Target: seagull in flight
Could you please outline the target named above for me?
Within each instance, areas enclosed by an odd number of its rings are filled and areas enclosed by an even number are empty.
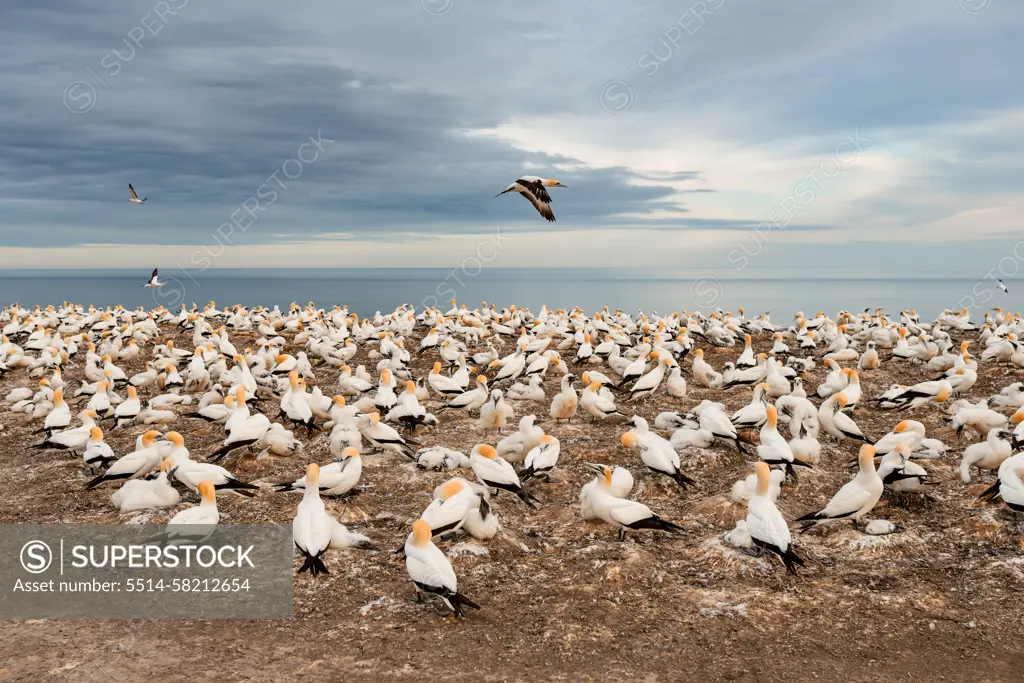
[[[131,183],[129,183],[129,191],[131,196],[127,201],[134,203],[140,204],[146,201],[147,198],[139,198]]]
[[[998,284],[1000,288],[1004,293],[1008,293],[1008,289],[1001,279],[997,279]]]
[[[518,192],[531,202],[534,207],[547,221],[552,222],[556,220],[550,206],[552,200],[545,187],[567,187],[556,180],[543,178],[536,176],[522,176],[495,197],[510,192]]]
[[[168,283],[159,281],[158,272],[158,268],[154,268],[151,277],[151,279],[143,286],[147,288],[152,287],[163,287]]]

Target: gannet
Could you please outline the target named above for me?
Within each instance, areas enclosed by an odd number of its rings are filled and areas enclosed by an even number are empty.
[[[512,466],[506,461],[498,456],[496,449],[492,446],[485,444],[478,444],[471,450],[470,463],[474,473],[482,484],[488,487],[513,493],[527,505],[532,508],[536,507],[534,500],[522,487],[520,480]]]
[[[531,377],[527,386],[520,383],[513,384],[508,390],[506,395],[509,400],[526,401],[542,401],[547,397],[542,386],[542,378],[538,375]],[[486,398],[486,390],[484,393]]]
[[[625,540],[627,530],[658,530],[674,533],[682,531],[681,527],[658,516],[645,505],[641,503],[613,495],[611,491],[613,484],[613,469],[604,465],[587,465],[598,474],[597,478],[583,487],[580,493],[581,513],[585,519],[599,519],[618,528],[618,537],[620,541]]]
[[[77,451],[86,447],[89,439],[91,429],[95,424],[96,412],[91,410],[82,410],[78,416],[83,425],[78,427],[65,429],[61,431],[55,431],[38,444],[30,447],[34,449],[51,449]]]
[[[83,460],[86,466],[90,468],[97,467],[107,467],[117,459],[110,446],[104,442],[104,437],[102,429],[97,426],[90,427],[90,438],[83,452]]]
[[[435,412],[439,414],[444,410],[448,408],[454,408],[471,412],[478,409],[487,401],[489,394],[487,384],[487,376],[481,375],[476,378],[477,386],[468,391],[464,392],[453,398]],[[509,398],[513,398],[512,391],[516,385],[509,390]]]
[[[406,456],[412,458],[414,453],[412,445],[401,436],[394,428],[380,421],[380,413],[374,412],[362,415],[359,419],[358,424],[360,432],[373,447],[382,450],[387,449]]]
[[[611,397],[600,393],[602,388],[602,383],[596,380],[589,383],[579,399],[579,404],[585,412],[592,416],[593,421],[602,420],[613,415],[626,416],[620,412]]]
[[[208,481],[201,481],[197,487],[201,497],[201,501],[199,505],[184,509],[173,516],[167,523],[163,539],[169,544],[174,544],[191,541],[200,541],[208,537],[214,530],[219,521],[219,512],[216,501],[216,491],[212,483]]]
[[[976,468],[980,470],[996,470],[1012,454],[1013,448],[1008,438],[1012,436],[1012,432],[995,426],[989,431],[985,441],[969,445],[964,451],[960,465],[960,472],[963,483],[971,483],[971,469]]]
[[[555,222],[555,217],[550,206],[552,199],[547,191],[546,187],[567,187],[556,180],[542,178],[535,176],[522,176],[501,192],[494,196],[497,197],[509,192],[517,192],[524,196],[544,218],[550,222]]]
[[[927,471],[919,465],[909,460],[911,452],[910,447],[904,443],[896,445],[893,450],[882,458],[878,468],[878,475],[887,489],[898,492],[925,492],[928,487],[937,484],[929,480]]]
[[[359,482],[362,471],[362,460],[358,451],[351,446],[344,449],[342,459],[319,468],[318,483],[320,495],[326,497],[342,496],[350,492]],[[308,479],[304,476],[292,482],[287,482],[275,485],[275,491],[305,491]]]
[[[804,532],[817,525],[830,520],[851,519],[857,529],[859,520],[873,508],[880,498],[884,488],[884,484],[877,474],[874,463],[875,450],[872,446],[865,444],[860,447],[858,459],[860,469],[857,475],[834,495],[822,510],[800,517],[797,521],[806,522],[800,531]]]
[[[421,519],[415,521],[412,526],[412,533],[408,536],[404,546],[407,571],[417,590],[418,599],[425,595],[428,599],[440,598],[448,608],[452,610],[456,618],[463,616],[465,607],[480,609],[479,605],[458,591],[457,578],[448,559],[432,542],[432,532],[428,523]]]
[[[535,477],[543,477],[549,482],[553,482],[551,471],[557,464],[560,451],[560,441],[552,435],[544,435],[540,440],[539,444],[533,447],[526,455],[524,462],[524,468],[520,474],[521,480],[528,480]]]
[[[258,490],[258,486],[240,481],[228,470],[214,463],[200,462],[193,461],[184,445],[184,439],[180,433],[172,431],[165,434],[165,439],[172,446],[166,456],[173,461],[172,476],[187,487],[198,492],[198,485],[201,481],[208,480],[214,485],[216,489],[230,491],[242,497],[253,497],[253,490]]]
[[[489,400],[480,407],[478,423],[479,428],[486,432],[493,431],[500,432],[505,426],[508,420],[514,416],[514,410],[504,399],[503,392],[497,388],[491,391]]]
[[[158,268],[154,268],[150,279],[143,287],[147,288],[156,287],[164,287],[167,283],[159,281]]]
[[[420,519],[428,523],[431,529],[432,535],[437,536],[457,531],[462,527],[471,510],[478,510],[487,504],[482,493],[477,492],[468,482],[460,478],[454,478],[440,486],[432,501],[420,516]]]
[[[527,453],[539,443],[544,435],[544,430],[535,424],[536,416],[530,414],[520,419],[518,431],[502,439],[497,443],[496,448],[499,456],[511,463],[517,463],[523,461]]]
[[[434,446],[421,449],[415,454],[416,465],[421,469],[440,471],[471,467],[469,459],[464,453],[441,446]]]
[[[867,443],[868,441],[857,424],[841,410],[849,404],[843,392],[838,392],[822,402],[818,412],[818,420],[823,430],[830,435],[841,440],[847,439],[858,440]]]
[[[791,446],[777,430],[777,408],[769,403],[765,408],[766,412],[766,421],[760,430],[760,442],[757,448],[758,457],[764,462],[770,465],[783,465],[787,473],[795,476],[792,465],[797,464],[808,466],[805,462],[796,462]]]
[[[298,506],[292,524],[293,542],[304,558],[303,564],[298,571],[300,574],[308,570],[315,577],[322,573],[329,573],[321,558],[331,543],[334,520],[327,513],[319,494],[319,480],[320,468],[316,463],[310,463],[306,469],[306,485],[304,489],[303,497]]]
[[[695,480],[681,472],[679,457],[671,443],[656,433],[649,431],[646,421],[638,416],[634,416],[631,420],[634,430],[621,434],[620,441],[624,447],[637,449],[646,467],[653,473],[671,478],[684,489],[689,485],[697,484]]]
[[[756,487],[749,500],[746,521],[746,528],[754,544],[758,549],[772,552],[779,556],[790,574],[796,574],[796,565],[803,566],[805,562],[793,552],[791,547],[792,539],[787,523],[775,505],[771,492],[771,475],[769,466],[761,461],[754,464],[756,480]]]
[[[172,463],[171,458],[165,458],[161,466],[160,474],[154,479],[132,479],[125,482],[111,497],[112,504],[119,509],[122,514],[132,511],[168,507],[174,506],[179,502],[180,496],[177,490],[168,482],[168,476]]]
[[[746,477],[735,482],[730,491],[730,498],[735,502],[739,504],[747,504],[756,489],[757,481],[757,477],[756,470]],[[780,469],[770,468],[770,483],[768,496],[773,502],[776,501],[781,493],[781,486],[785,479],[786,474],[784,469]],[[749,463],[752,469],[756,463]]]
[[[95,488],[105,482],[140,478],[160,466],[163,460],[164,445],[167,441],[160,433],[152,430],[147,432],[140,437],[141,447],[134,451],[123,456],[117,460],[102,474],[89,481],[86,485],[87,490]]]
[[[576,379],[574,375],[568,374],[563,376],[560,382],[560,389],[559,393],[555,395],[550,406],[549,414],[556,421],[565,420],[569,422],[576,414],[578,406],[578,397],[574,387],[572,386]]]

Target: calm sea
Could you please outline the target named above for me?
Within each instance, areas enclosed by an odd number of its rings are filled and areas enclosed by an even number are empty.
[[[502,307],[514,304],[537,311],[542,304],[566,308],[578,305],[590,313],[606,305],[613,309],[655,311],[735,309],[743,306],[748,315],[770,310],[777,321],[787,320],[799,309],[810,315],[820,310],[833,315],[840,309],[855,311],[878,306],[892,313],[915,307],[922,316],[933,317],[946,308],[970,306],[979,319],[983,310],[998,306],[1017,311],[1018,295],[1015,282],[1007,295],[989,283],[970,279],[870,279],[848,280],[816,279],[739,279],[704,277],[670,270],[486,268],[478,272],[455,269],[282,269],[278,270],[212,269],[202,273],[168,270],[160,275],[169,285],[160,289],[143,289],[149,271],[40,271],[18,270],[0,271],[0,303],[59,304],[65,300],[100,306],[119,304],[129,307],[164,305],[175,309],[182,303],[203,305],[213,299],[221,307],[237,303],[287,306],[294,301],[302,304],[311,301],[324,308],[338,303],[363,316],[392,310],[402,303],[449,306],[451,297],[472,307],[484,300]]]

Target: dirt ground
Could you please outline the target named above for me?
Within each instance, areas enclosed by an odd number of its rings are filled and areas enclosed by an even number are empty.
[[[871,538],[839,523],[796,536],[796,549],[808,566],[795,578],[770,558],[752,558],[726,547],[720,539],[746,511],[727,499],[732,482],[749,472],[740,456],[724,448],[683,454],[684,469],[699,482],[687,491],[645,473],[638,457],[618,444],[624,418],[596,425],[582,419],[558,426],[547,418],[548,403],[516,403],[516,418],[534,412],[563,444],[558,483],[529,485],[543,505],[534,512],[504,493],[492,503],[504,529],[489,542],[441,542],[459,575],[460,589],[484,607],[457,622],[438,609],[414,603],[404,564],[394,554],[438,484],[454,473],[421,472],[401,456],[367,455],[359,494],[349,502],[328,501],[329,512],[356,517],[348,526],[371,537],[379,549],[329,552],[326,577],[296,576],[292,620],[147,621],[41,620],[0,622],[0,681],[189,681],[368,680],[757,681],[827,680],[862,681],[1024,681],[1024,527],[1000,504],[981,504],[975,497],[992,479],[963,485],[955,471],[963,447],[934,406],[897,414],[860,407],[854,417],[868,436],[877,440],[904,416],[919,420],[952,447],[944,460],[921,462],[940,483],[930,498],[886,494],[871,515],[897,523],[896,534]],[[0,437],[0,523],[126,523],[143,514],[158,524],[197,499],[189,493],[175,509],[121,516],[109,505],[113,484],[85,492],[81,460],[58,452],[29,451],[35,426],[7,411]],[[578,491],[590,478],[583,461],[626,465],[638,480],[631,496],[686,529],[681,535],[635,534],[621,544],[610,526],[581,522]],[[223,523],[291,523],[298,494],[270,492],[269,484],[300,476],[306,461],[328,462],[327,434],[301,435],[307,449],[298,457],[261,459],[245,453],[225,463],[242,480],[269,486],[251,501],[225,494],[218,499]],[[858,448],[823,436],[823,463],[784,489],[778,506],[790,520],[819,508],[853,473],[846,465]],[[688,409],[707,397],[737,408],[751,398],[748,390],[710,391],[691,385],[688,397],[621,402],[622,411],[653,419],[661,410]],[[417,441],[468,451],[486,439],[470,417],[446,410],[437,429],[418,432]],[[904,384],[934,377],[923,366],[894,360],[862,376],[866,396],[875,396],[895,380]],[[174,423],[196,460],[215,449],[223,430],[200,421],[180,419]],[[986,362],[968,399],[984,398],[1024,376],[1024,372]],[[106,435],[117,453],[129,450],[143,427],[128,427]],[[312,384],[335,394],[337,372],[323,365]],[[740,348],[707,350],[707,358],[717,369],[740,354]],[[0,379],[0,395],[28,381],[20,370]],[[804,378],[810,394],[825,375],[820,365]],[[427,372],[435,357],[429,353],[413,361],[416,374]],[[354,362],[374,367],[365,345]],[[191,349],[191,333],[178,333],[177,345]],[[557,377],[544,381],[549,398],[557,391]],[[79,380],[80,358],[64,379]],[[760,351],[771,346],[766,334],[756,342]],[[253,339],[232,337],[239,349]],[[125,365],[137,373],[142,359]]]

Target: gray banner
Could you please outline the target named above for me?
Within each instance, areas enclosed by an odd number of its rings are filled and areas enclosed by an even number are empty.
[[[292,562],[294,553],[291,526],[277,525],[180,525],[173,529],[160,525],[0,525],[0,619],[56,618],[192,618],[276,618],[292,616]]]

